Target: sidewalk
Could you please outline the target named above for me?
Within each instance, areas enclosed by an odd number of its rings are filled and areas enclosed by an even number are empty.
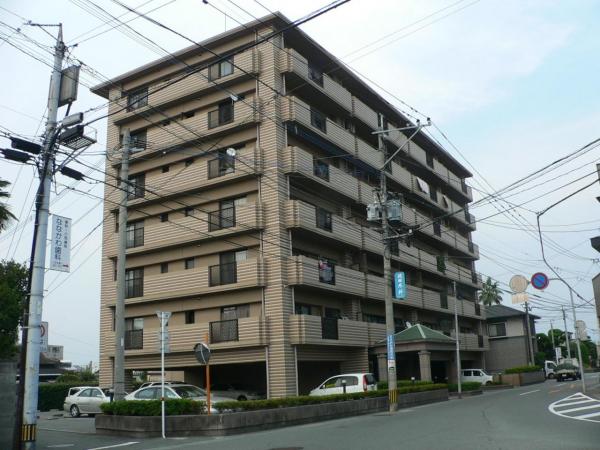
[[[587,392],[586,393],[590,396],[600,400],[600,373],[591,373],[586,376],[586,388]]]

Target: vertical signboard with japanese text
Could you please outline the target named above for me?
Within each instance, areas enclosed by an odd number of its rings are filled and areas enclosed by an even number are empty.
[[[71,224],[71,219],[53,214],[52,219],[50,269],[51,270],[66,272],[70,272],[70,258]]]

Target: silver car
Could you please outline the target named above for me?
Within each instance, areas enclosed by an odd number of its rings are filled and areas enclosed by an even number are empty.
[[[240,401],[253,400],[257,400],[266,398],[266,395],[260,393],[248,387],[242,385],[225,383],[226,384],[216,384],[211,386],[211,393],[217,396]]]
[[[101,404],[110,402],[110,398],[98,387],[86,386],[81,387],[70,388],[67,396],[64,402],[63,409],[73,417],[78,417],[82,414],[88,414],[90,417],[101,412]]]
[[[207,400],[206,391],[203,389],[193,385],[183,384],[173,384],[169,385],[165,385],[165,399],[187,399],[206,402]],[[159,400],[161,397],[161,386],[151,386],[149,387],[141,388],[125,396],[125,400]],[[213,395],[211,395],[211,413],[218,412],[212,405],[219,402],[230,401],[231,399]]]

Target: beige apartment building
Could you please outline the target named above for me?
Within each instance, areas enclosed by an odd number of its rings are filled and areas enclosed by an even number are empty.
[[[195,344],[208,339],[212,352],[212,380],[247,384],[276,397],[304,393],[328,376],[347,371],[372,371],[381,376],[382,355],[375,346],[385,338],[383,264],[380,225],[366,221],[366,205],[373,202],[383,158],[374,135],[380,114],[389,129],[404,126],[411,121],[296,27],[280,33],[291,21],[276,13],[227,32],[136,69],[94,88],[95,93],[110,100],[106,170],[115,185],[120,159],[120,136],[129,128],[135,149],[131,157],[127,245],[125,366],[127,371],[159,369],[157,310],[173,312],[169,323],[170,349],[165,365],[179,380],[204,385],[203,372],[192,351]],[[474,270],[479,250],[470,237],[476,223],[467,208],[473,194],[465,181],[471,174],[432,139],[421,133],[388,166],[388,189],[403,196],[401,231],[421,223],[410,242],[400,242],[392,248],[393,270],[407,272],[408,297],[394,302],[397,330],[419,323],[453,337],[454,280],[458,287],[462,358],[464,366],[483,367],[483,353],[488,347],[483,311],[475,301],[480,280]],[[114,345],[114,308],[116,299],[117,213],[120,191],[108,185],[105,191],[105,224],[103,232],[100,367],[100,385],[112,385]],[[399,377],[453,378],[453,347],[419,342],[397,345]],[[384,137],[389,154],[406,141],[406,135],[394,130]]]

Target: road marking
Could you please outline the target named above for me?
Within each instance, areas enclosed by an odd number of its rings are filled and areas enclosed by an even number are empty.
[[[75,445],[73,444],[55,444],[53,445],[48,445],[47,448],[61,448],[72,447]]]
[[[552,403],[548,407],[548,409],[551,413],[561,417],[578,420],[600,423],[600,411],[583,414],[578,413],[580,411],[584,411],[596,408],[600,408],[600,400],[595,399],[581,393],[577,393]],[[568,408],[569,406],[586,404],[588,403],[594,403],[590,405],[581,406],[574,408]],[[573,415],[567,415],[567,413],[577,413]]]
[[[137,444],[140,442],[134,441],[130,442],[127,442],[119,444],[112,445],[108,446],[98,447],[87,449],[90,450],[99,450],[115,448],[128,446]]]
[[[520,396],[527,395],[533,393],[538,392],[541,390],[539,389],[531,391],[530,391],[523,393],[519,394]]]

